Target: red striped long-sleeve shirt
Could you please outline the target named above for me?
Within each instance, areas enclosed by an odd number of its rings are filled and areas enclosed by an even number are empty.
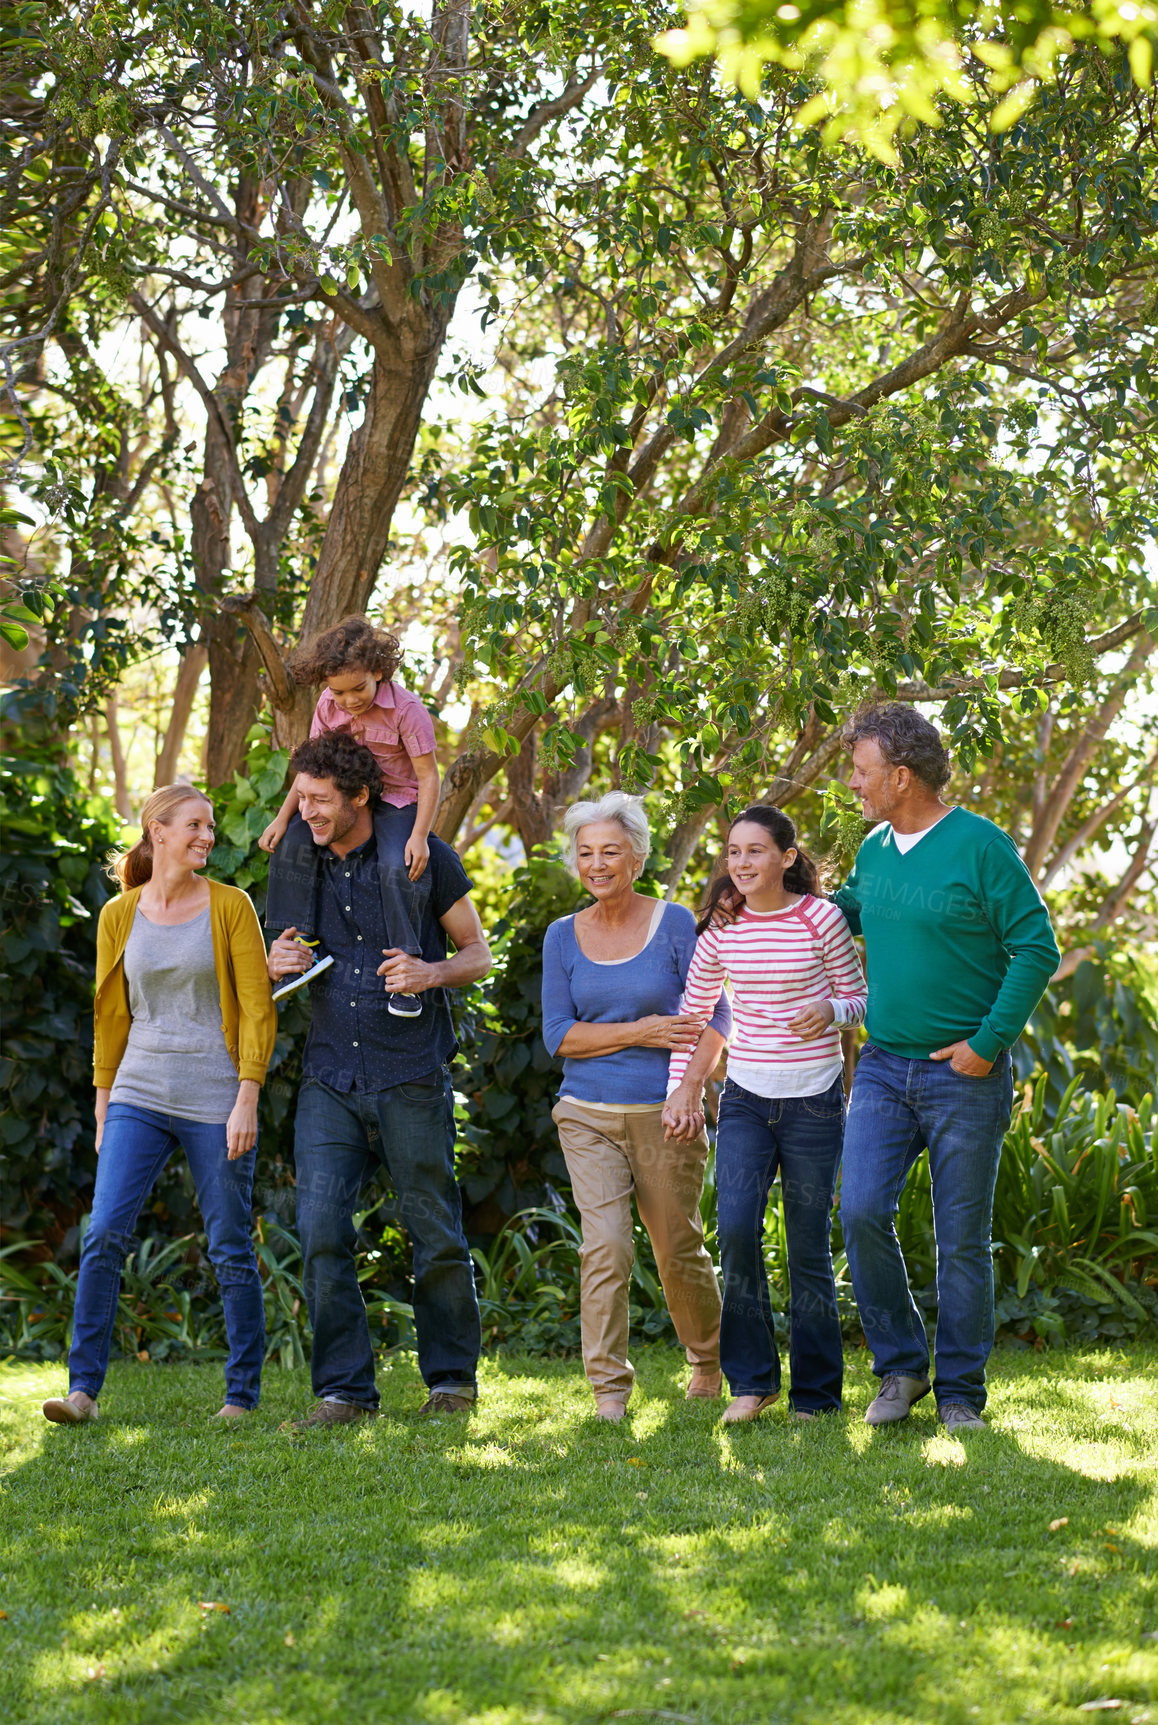
[[[832,902],[808,894],[786,911],[757,913],[745,907],[734,924],[711,926],[699,937],[686,982],[681,1012],[711,1014],[719,997],[721,982],[728,981],[732,998],[734,1028],[728,1054],[729,1073],[741,1086],[767,1097],[817,1094],[828,1087],[841,1068],[840,1025],[863,1023],[867,996],[864,974],[844,916]],[[804,1005],[830,1000],[834,1009],[835,1023],[814,1040],[804,1041],[787,1027]],[[669,1065],[669,1086],[679,1082],[691,1056],[687,1051],[675,1050]]]

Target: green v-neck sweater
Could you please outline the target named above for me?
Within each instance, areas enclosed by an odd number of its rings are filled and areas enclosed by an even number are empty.
[[[855,934],[863,933],[866,945],[868,992],[866,1027],[871,1043],[902,1058],[928,1059],[934,1051],[965,1038],[978,1057],[991,1062],[1018,1039],[1060,961],[1046,906],[1011,838],[989,820],[958,806],[943,817],[904,855],[897,849],[890,824],[882,823],[863,841],[845,885],[833,895]]]

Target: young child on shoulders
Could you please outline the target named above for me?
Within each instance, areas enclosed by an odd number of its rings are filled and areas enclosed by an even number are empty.
[[[405,861],[412,881],[424,873],[429,859],[428,837],[439,798],[440,784],[432,719],[420,698],[392,681],[402,656],[398,638],[372,625],[364,616],[353,615],[299,647],[289,658],[289,670],[298,685],[323,685],[311,724],[310,737],[344,730],[369,747],[384,775],[383,802],[400,809],[414,808],[413,825],[404,847]],[[298,794],[292,786],[276,818],[257,841],[262,849],[273,854],[298,812]]]
[[[392,680],[402,657],[398,639],[356,614],[299,647],[289,660],[290,671],[298,685],[322,685],[309,736],[343,731],[370,749],[384,778],[375,818],[382,902],[391,947],[420,957],[416,896],[428,890],[429,833],[439,799],[440,784],[433,723],[421,699]],[[271,931],[293,930],[305,945],[316,946],[320,861],[309,829],[298,812],[299,796],[295,785],[257,843],[271,855],[265,921]],[[322,954],[313,967],[280,988],[275,1000],[312,981],[333,962]],[[418,1017],[423,1007],[419,996],[390,996],[389,1011],[403,1017]]]

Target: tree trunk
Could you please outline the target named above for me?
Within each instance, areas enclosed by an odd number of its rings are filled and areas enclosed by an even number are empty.
[[[133,812],[128,789],[125,757],[122,744],[115,701],[108,701],[105,710],[105,720],[109,742],[114,781],[114,799],[119,816],[126,822],[133,820]]]
[[[552,835],[554,810],[548,799],[535,793],[537,756],[536,731],[531,731],[524,741],[519,753],[508,762],[507,778],[512,818],[528,858],[534,847],[545,845]]]
[[[324,632],[349,614],[365,611],[387,549],[393,513],[407,481],[411,457],[453,307],[427,308],[417,299],[410,304],[402,333],[389,332],[390,356],[375,353],[363,420],[351,437],[336,488],[316,571],[311,581],[301,626],[302,640]],[[293,686],[279,690],[271,680],[270,696],[274,715],[274,738],[280,747],[293,748],[307,736],[317,691]]]
[[[248,633],[223,612],[202,622],[202,633],[208,637],[208,658],[211,686],[211,696],[207,754],[207,779],[210,786],[222,785],[243,767],[247,750],[246,737],[256,718],[261,697],[259,679],[261,660]]]
[[[208,662],[208,650],[199,643],[188,648],[182,656],[175,686],[169,722],[155,768],[154,788],[165,786],[174,781],[180,756],[201,677]]]
[[[669,839],[666,850],[669,865],[664,876],[667,891],[666,896],[670,899],[695,851],[705,828],[716,811],[714,806],[706,806],[696,811],[690,818],[676,826]]]
[[[191,551],[199,582],[210,598],[200,633],[207,650],[210,679],[210,705],[207,750],[207,778],[211,787],[226,782],[243,763],[246,737],[258,708],[260,659],[248,635],[232,617],[216,609],[230,561],[230,523],[233,511],[232,472],[223,432],[211,413],[206,428],[204,476],[191,501]]]

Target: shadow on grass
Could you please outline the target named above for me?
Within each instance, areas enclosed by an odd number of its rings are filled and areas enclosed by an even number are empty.
[[[850,1361],[850,1417],[795,1426],[780,1408],[753,1427],[721,1429],[715,1407],[683,1402],[680,1356],[661,1348],[644,1354],[630,1422],[615,1428],[594,1419],[576,1366],[502,1359],[488,1363],[480,1409],[468,1419],[416,1423],[417,1377],[405,1361],[383,1373],[385,1416],[373,1425],[292,1437],[275,1430],[301,1380],[270,1373],[266,1396],[279,1405],[239,1431],[208,1430],[188,1405],[195,1373],[118,1373],[107,1406],[150,1408],[148,1418],[51,1433],[7,1478],[11,1515],[1,1606],[20,1637],[21,1661],[7,1661],[10,1715],[21,1720],[344,1720],[356,1715],[428,1725],[576,1725],[617,1715],[756,1725],[797,1719],[983,1721],[1074,1718],[1074,1706],[1103,1695],[1142,1705],[1146,1695],[1153,1525],[1139,1527],[1154,1482],[1143,1445],[1155,1398],[1138,1371],[1125,1387],[1074,1360],[1002,1356],[997,1365],[991,1430],[951,1440],[923,1403],[904,1427],[872,1433],[858,1418],[871,1392],[862,1358]]]

